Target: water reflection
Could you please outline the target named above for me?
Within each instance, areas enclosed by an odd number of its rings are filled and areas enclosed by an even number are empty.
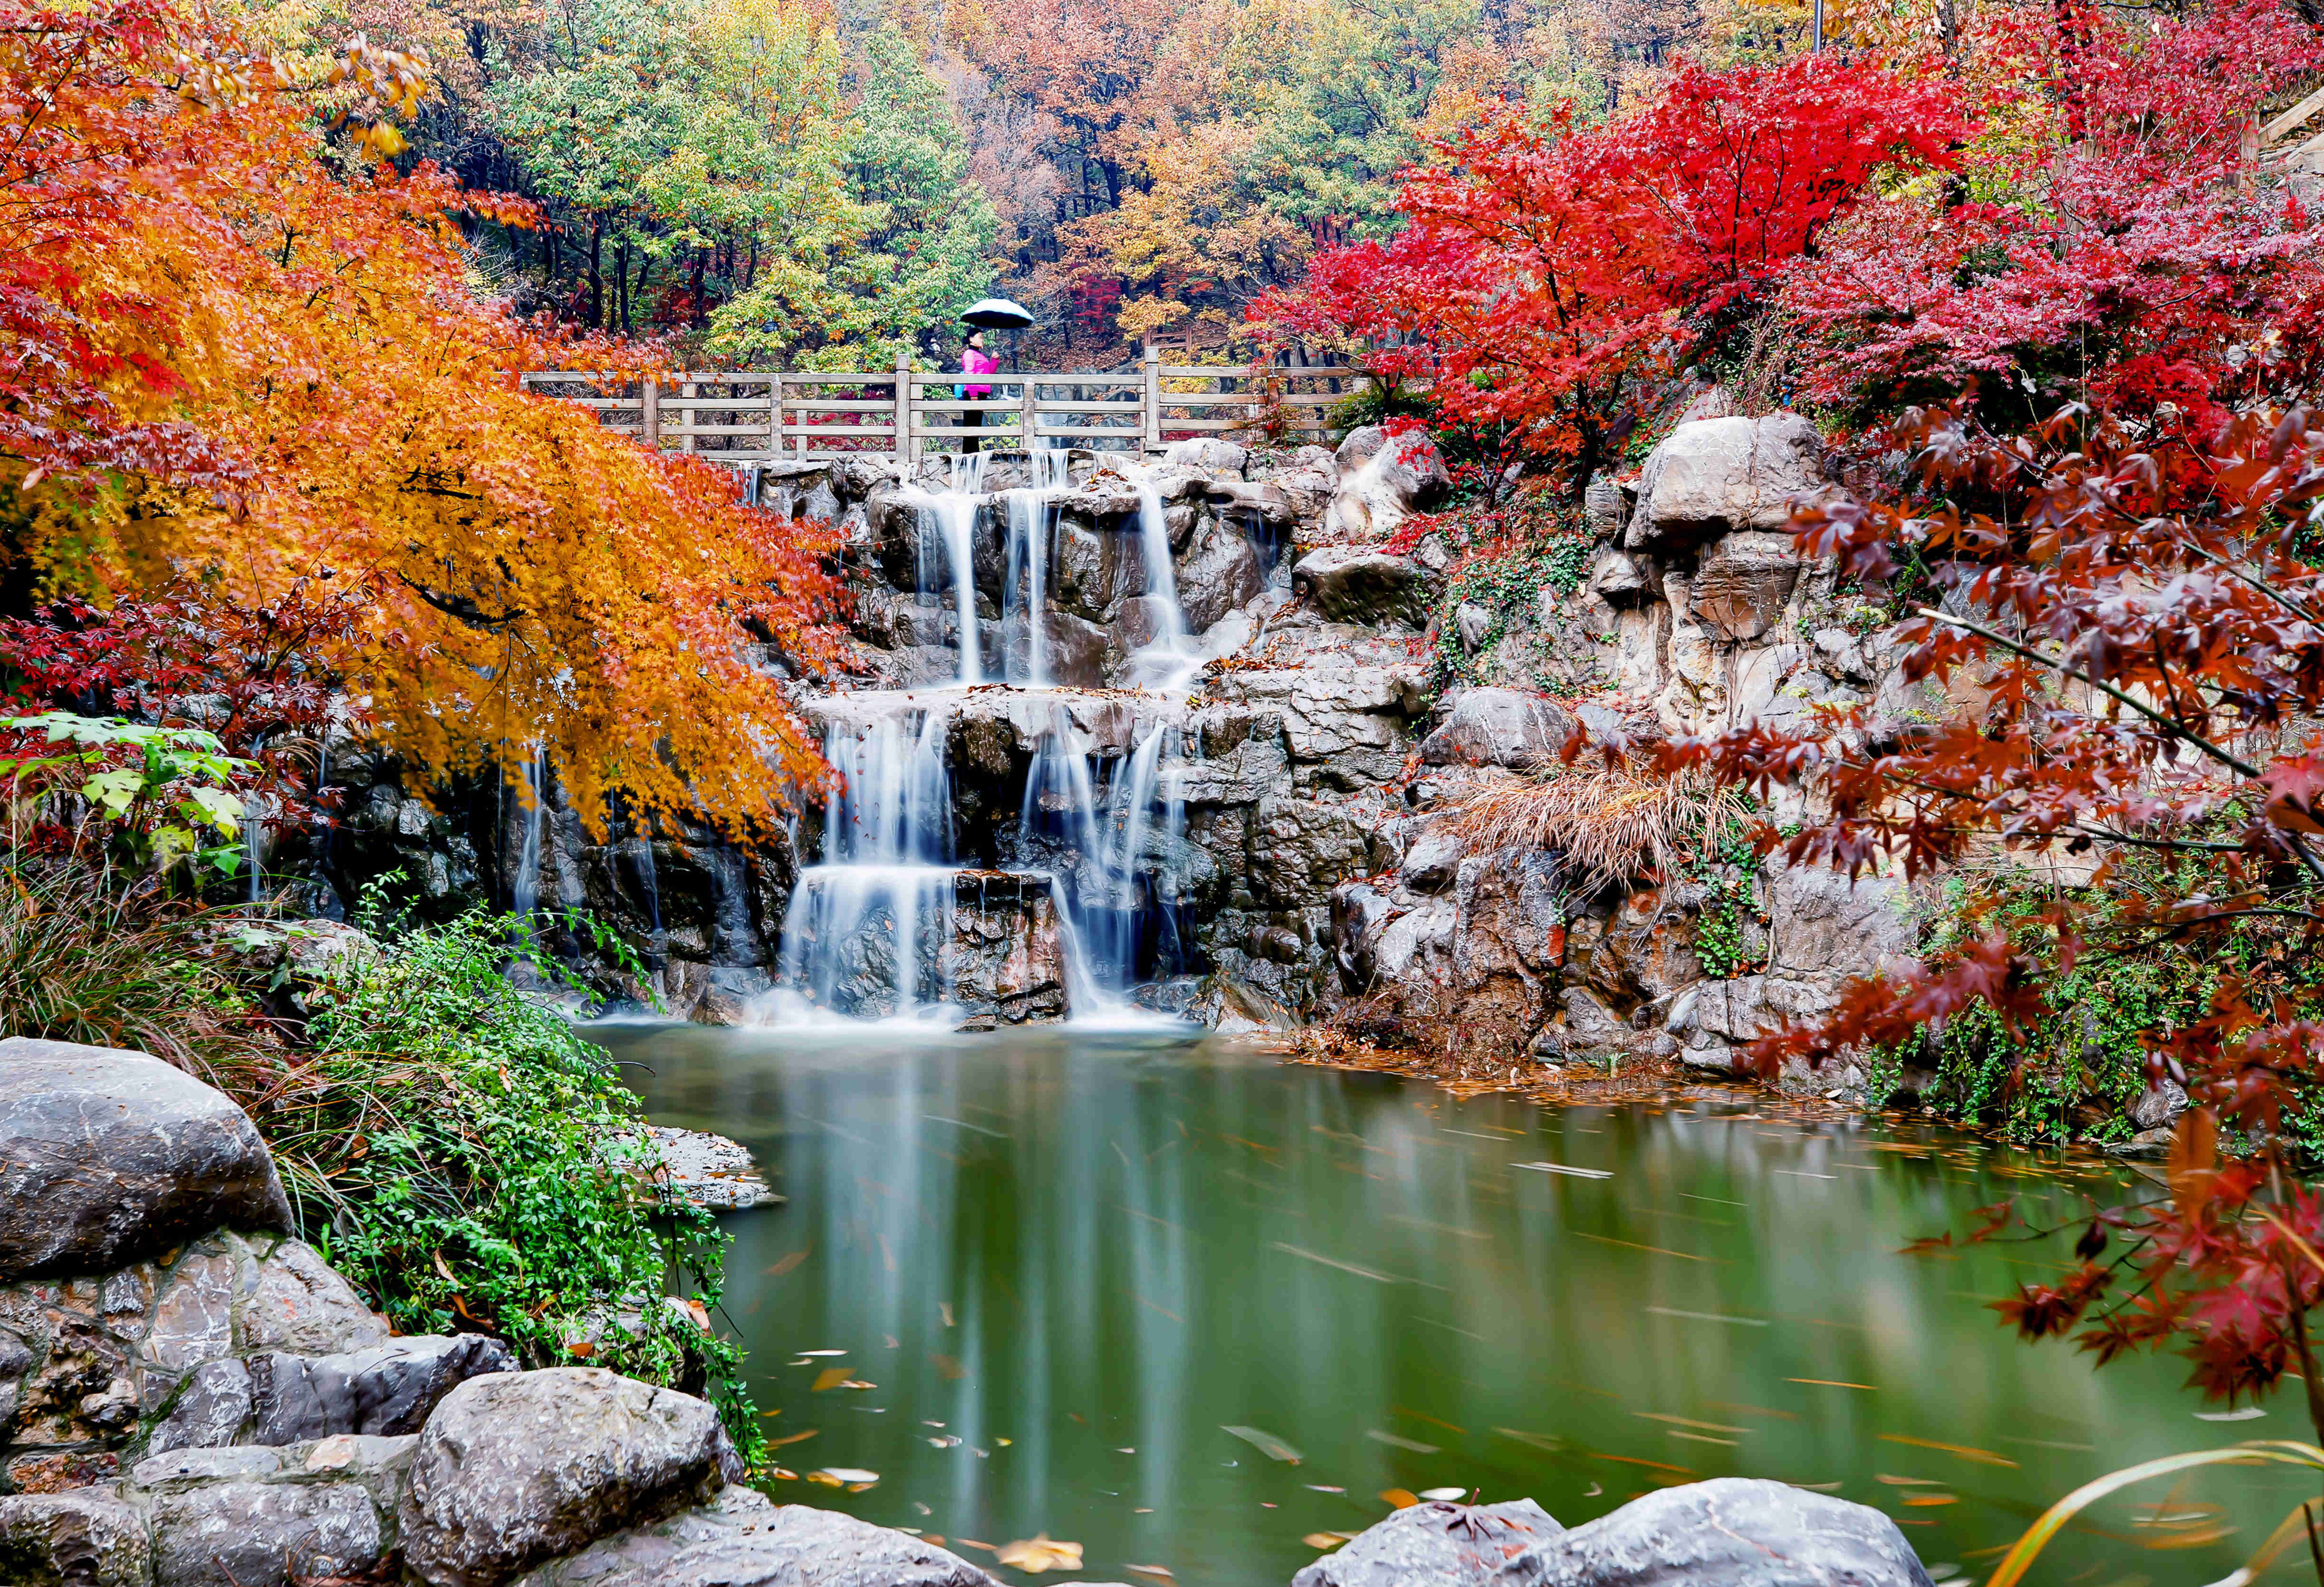
[[[1663,1482],[1735,1473],[1809,1483],[1892,1513],[1930,1564],[1977,1575],[2044,1503],[2126,1462],[2247,1436],[2300,1436],[2289,1409],[2226,1430],[2196,1420],[2174,1362],[2138,1361],[2096,1374],[2070,1351],[2018,1345],[1981,1306],[2018,1278],[2067,1266],[2062,1243],[1906,1258],[1896,1248],[2012,1192],[2064,1213],[2101,1166],[2061,1167],[1964,1140],[1770,1121],[1731,1094],[1651,1110],[1550,1112],[1367,1075],[1286,1066],[1222,1047],[1074,1035],[837,1039],[680,1028],[607,1032],[660,1121],[720,1130],[752,1146],[789,1204],[733,1219],[727,1314],[751,1346],[753,1385],[786,1468],[878,1472],[863,1491],[777,1485],[885,1524],[917,1527],[991,1567],[978,1547],[1043,1533],[1084,1543],[1092,1580],[1162,1565],[1181,1583],[1279,1584],[1314,1553],[1303,1536],[1358,1530],[1386,1513],[1382,1490],[1478,1490],[1487,1500],[1529,1495],[1572,1525]],[[2300,1495],[2297,1476],[2240,1472],[2189,1484],[2177,1500],[2227,1499],[2235,1535],[2191,1548],[2185,1528],[2157,1535],[2127,1503],[2057,1545],[2047,1581],[2203,1581],[2230,1570]]]

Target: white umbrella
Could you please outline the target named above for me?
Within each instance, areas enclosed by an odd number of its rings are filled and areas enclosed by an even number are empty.
[[[1034,322],[1034,316],[1019,304],[1005,299],[989,298],[974,304],[960,317],[968,323],[981,328],[998,329],[1019,329],[1029,328]]]

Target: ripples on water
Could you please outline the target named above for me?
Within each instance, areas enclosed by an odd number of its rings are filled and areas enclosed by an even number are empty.
[[[954,1038],[887,1029],[855,1039],[677,1027],[604,1030],[659,1121],[719,1130],[752,1146],[788,1204],[733,1218],[725,1314],[750,1348],[752,1384],[787,1470],[877,1472],[861,1492],[777,1481],[776,1491],[936,1536],[991,1569],[980,1547],[1043,1533],[1084,1544],[1088,1578],[1277,1587],[1316,1552],[1303,1536],[1359,1530],[1387,1514],[1382,1490],[1476,1490],[1488,1501],[1529,1495],[1572,1526],[1659,1483],[1727,1474],[1781,1478],[1879,1507],[1898,1519],[1937,1579],[1983,1574],[2034,1513],[2073,1486],[2130,1461],[2249,1437],[2305,1437],[2291,1400],[2227,1427],[2200,1421],[2177,1361],[2141,1359],[2097,1373],[2070,1348],[2021,1345],[1982,1303],[2071,1261],[2063,1241],[1918,1258],[1896,1253],[1912,1238],[1968,1224],[1968,1209],[2015,1193],[2066,1216],[2094,1173],[1958,1137],[1763,1120],[1741,1093],[1628,1110],[1547,1111],[1509,1098],[1456,1101],[1424,1084],[1282,1064],[1226,1047],[1068,1032]],[[2037,1580],[2098,1586],[2209,1582],[2237,1565],[2304,1490],[2296,1475],[2238,1472],[2144,1488],[2054,1545]]]

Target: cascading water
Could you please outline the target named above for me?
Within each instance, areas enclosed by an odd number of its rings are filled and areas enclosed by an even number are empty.
[[[955,844],[953,779],[944,756],[965,690],[985,681],[973,570],[978,517],[996,501],[985,489],[988,453],[954,458],[947,490],[917,494],[922,533],[917,584],[923,604],[947,601],[956,614],[960,660],[952,687],[918,690],[859,715],[837,713],[825,727],[824,752],[840,779],[826,816],[822,861],[802,870],[785,921],[772,1015],[787,1023],[810,1012],[825,1018],[946,1020],[954,1010],[956,911],[974,909],[999,865],[974,866]],[[1167,862],[1184,828],[1177,726],[1156,720],[1111,766],[1055,696],[1034,752],[1014,832],[1001,841],[1015,875],[1042,880],[1054,909],[1067,1009],[1074,1019],[1120,1017],[1157,924],[1175,931],[1176,898]],[[1069,487],[1069,452],[1035,450],[1029,484],[997,493],[1005,535],[1000,670],[1009,685],[1032,692],[1054,687],[1047,620],[1058,497]],[[1139,473],[1138,533],[1150,632],[1132,672],[1146,686],[1182,691],[1200,660],[1179,608],[1164,503]]]
[[[843,780],[830,805],[825,833],[825,861],[802,870],[786,920],[778,973],[782,984],[822,1012],[847,1017],[918,1017],[941,1008],[946,995],[943,949],[950,938],[956,865],[952,858],[951,786],[943,754],[950,711],[929,708],[862,723],[834,723],[825,730],[825,755]]]
[[[532,930],[531,920],[539,905],[543,840],[547,812],[548,778],[545,751],[538,746],[525,770],[527,798],[524,827],[512,892],[512,909],[528,934]]]

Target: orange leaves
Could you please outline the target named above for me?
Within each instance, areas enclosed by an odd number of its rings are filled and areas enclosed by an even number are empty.
[[[634,813],[706,814],[736,830],[777,820],[777,802],[821,765],[780,677],[827,662],[825,536],[743,506],[729,475],[698,460],[656,457],[599,428],[592,411],[519,390],[514,369],[580,364],[626,380],[650,367],[651,351],[545,337],[469,293],[455,212],[521,219],[525,206],[472,194],[427,164],[406,177],[381,165],[341,181],[318,163],[304,107],[229,34],[143,0],[125,0],[63,22],[19,13],[0,35],[0,96],[26,133],[0,160],[1,471],[42,508],[22,549],[60,587],[104,595],[196,568],[254,604],[314,577],[372,593],[358,632],[314,660],[368,700],[383,735],[420,777],[526,762],[538,743],[593,827],[618,796]],[[426,62],[355,41],[327,75],[382,114],[409,114],[425,90]],[[201,92],[168,94],[187,60],[217,63]]]

